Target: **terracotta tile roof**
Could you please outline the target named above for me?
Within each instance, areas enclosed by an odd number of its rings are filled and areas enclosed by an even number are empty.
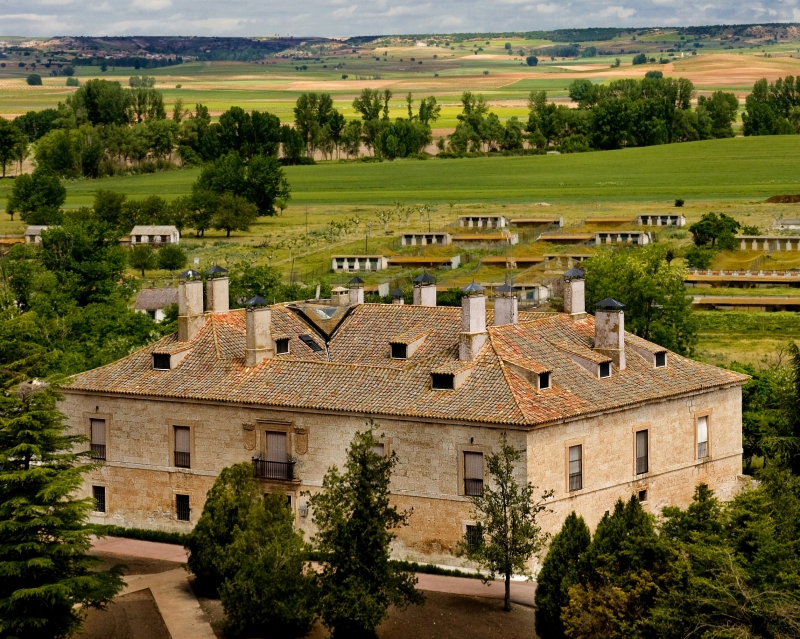
[[[311,334],[320,345],[326,345],[296,310],[280,305],[272,307],[272,331],[290,338],[290,353],[249,368],[245,367],[245,313],[239,310],[223,314],[206,314],[206,323],[191,342],[191,351],[173,371],[154,371],[150,353],[179,346],[174,334],[115,363],[77,375],[72,379],[71,390],[243,403],[267,406],[309,408],[411,417],[453,419],[476,422],[533,426],[715,387],[744,383],[748,377],[670,354],[667,367],[656,369],[632,348],[627,349],[627,370],[614,369],[610,378],[598,379],[572,360],[566,345],[583,356],[593,355],[594,318],[575,321],[560,313],[520,313],[520,324],[487,328],[488,339],[474,362],[458,362],[458,334],[461,329],[461,308],[366,304],[354,307],[334,332],[325,349],[314,353],[297,338],[301,334]],[[409,360],[391,360],[389,343],[395,336],[426,332],[424,342]],[[471,367],[472,371],[463,383],[454,391],[431,390],[430,375],[433,370],[455,372]],[[551,370],[551,388],[538,392],[523,373]],[[660,350],[656,345],[627,335],[645,349]]]

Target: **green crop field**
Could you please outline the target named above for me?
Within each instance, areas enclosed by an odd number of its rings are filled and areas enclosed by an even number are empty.
[[[730,139],[581,154],[441,160],[437,159],[373,163],[351,162],[327,162],[312,166],[287,167],[286,171],[293,190],[292,205],[391,204],[395,202],[445,203],[449,202],[520,203],[535,201],[566,202],[658,201],[679,198],[701,200],[762,200],[772,195],[800,192],[800,136],[779,136]],[[117,190],[134,197],[156,194],[169,198],[188,193],[199,172],[195,169],[144,175],[67,182],[69,208],[90,205],[95,191],[100,188]],[[4,209],[13,180],[0,181],[0,209]]]

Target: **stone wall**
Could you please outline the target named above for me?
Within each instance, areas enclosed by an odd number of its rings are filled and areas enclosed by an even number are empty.
[[[61,407],[74,431],[88,435],[90,418],[107,420],[107,460],[87,478],[84,495],[91,495],[91,485],[106,486],[107,514],[95,514],[91,521],[134,527],[187,532],[199,518],[208,489],[222,468],[240,462],[248,462],[264,448],[264,431],[286,431],[289,456],[296,461],[294,482],[262,481],[265,492],[281,488],[291,496],[298,526],[312,535],[311,516],[301,517],[299,507],[307,502],[301,491],[317,491],[329,466],[343,467],[347,448],[355,432],[365,427],[367,416],[220,405],[198,402],[103,396],[66,390]],[[705,480],[725,499],[733,494],[741,467],[741,392],[736,387],[528,431],[508,428],[509,443],[526,452],[517,472],[521,483],[526,477],[541,490],[555,489],[553,512],[544,519],[546,529],[555,532],[570,509],[578,510],[593,528],[617,498],[627,499],[635,490],[648,489],[647,507],[655,512],[665,504],[687,504],[697,483]],[[414,560],[461,564],[450,553],[470,522],[471,503],[463,494],[463,451],[496,451],[501,428],[445,422],[423,422],[384,417],[375,418],[388,450],[399,456],[392,485],[395,503],[402,509],[413,509],[409,526],[399,531],[394,554]],[[191,470],[172,467],[173,426],[187,426],[192,430]],[[566,448],[576,443],[584,445],[584,489],[568,494]],[[650,473],[641,477],[634,476],[633,432],[644,428],[650,429]],[[695,416],[708,414],[711,457],[703,462],[695,459]],[[191,522],[176,521],[175,494],[190,495]]]

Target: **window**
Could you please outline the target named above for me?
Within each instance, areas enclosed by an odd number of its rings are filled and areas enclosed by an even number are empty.
[[[638,500],[641,502],[646,502],[647,500],[647,493],[648,493],[647,489],[643,489],[638,491]]]
[[[483,454],[479,452],[464,452],[464,494],[467,496],[480,496],[483,492],[483,479],[484,475],[483,466]]]
[[[583,488],[582,481],[582,445],[578,445],[569,447],[569,491],[581,490]]]
[[[178,521],[190,521],[190,517],[191,511],[190,506],[189,495],[176,495],[176,517]]]
[[[319,352],[324,349],[318,345],[311,337],[311,336],[306,334],[302,334],[298,336],[302,342],[309,348],[314,352]]]
[[[278,432],[264,431],[264,443],[265,449],[263,453],[263,458],[254,460],[256,475],[261,478],[265,479],[288,480],[292,480],[292,463],[289,461],[287,451],[287,434],[284,432]]]
[[[599,378],[606,378],[610,377],[611,373],[611,362],[604,362],[599,364]]]
[[[105,487],[101,486],[92,486],[93,496],[95,504],[94,510],[97,512],[106,513],[106,496]]]
[[[648,473],[648,459],[649,448],[648,443],[648,430],[636,431],[636,439],[635,443],[636,449],[636,474]]]
[[[181,468],[191,468],[190,427],[176,426],[174,428],[174,466]]]
[[[102,419],[90,419],[91,439],[91,446],[92,458],[99,460],[106,460],[106,422]]]
[[[539,390],[545,390],[550,388],[550,372],[543,372],[538,375]]]
[[[666,352],[659,352],[655,354],[655,367],[657,368],[666,367],[666,360],[667,356]]]
[[[156,370],[170,370],[170,354],[153,353],[153,368]]]
[[[377,443],[373,446],[372,450],[374,453],[382,457],[386,456],[385,455],[385,444],[383,443]]]
[[[454,390],[454,374],[431,373],[432,387],[433,390]]]
[[[289,338],[281,338],[276,340],[276,354],[280,355],[281,354],[289,354]]]
[[[391,359],[407,359],[407,344],[399,344],[391,343]]]
[[[697,457],[699,460],[708,456],[708,418],[705,416],[697,418]]]
[[[466,525],[466,539],[469,550],[474,551],[478,550],[482,546],[484,541],[482,527],[479,525]]]

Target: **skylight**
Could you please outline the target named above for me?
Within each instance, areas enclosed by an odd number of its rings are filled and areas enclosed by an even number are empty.
[[[299,335],[299,339],[314,352],[319,352],[323,350],[323,348],[317,344],[311,336],[306,334]]]
[[[328,320],[332,318],[336,311],[338,307],[325,307],[323,308],[316,308],[312,309],[319,318],[323,320]]]

